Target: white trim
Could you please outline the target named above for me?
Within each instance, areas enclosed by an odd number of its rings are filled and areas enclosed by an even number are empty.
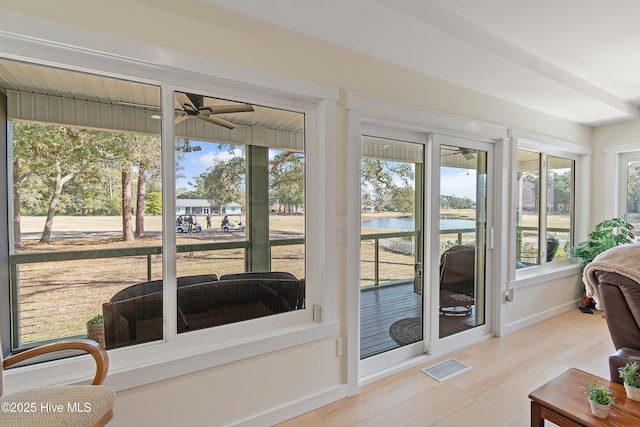
[[[489,143],[494,147],[496,142],[508,138],[510,130],[504,127],[411,105],[357,93],[348,92],[346,106],[348,114],[348,157],[347,168],[350,172],[348,178],[348,196],[352,201],[351,206],[359,206],[360,194],[359,177],[355,173],[360,170],[361,142],[360,135],[365,132],[369,135],[400,139],[425,145],[425,213],[425,226],[432,225],[424,229],[425,263],[430,263],[433,254],[439,254],[439,246],[431,237],[439,235],[439,228],[433,220],[440,212],[427,201],[439,199],[439,181],[430,179],[427,175],[439,170],[439,154],[435,154],[439,148],[432,142],[435,136],[441,139],[458,141],[462,137],[468,145]],[[350,394],[357,390],[356,381],[364,375],[376,375],[372,372],[381,365],[378,360],[391,363],[398,363],[396,356],[379,355],[363,362],[359,360],[359,314],[349,314],[348,321],[349,345],[358,347],[348,352],[347,375]],[[431,337],[438,337],[437,325],[431,317],[424,319],[427,326],[425,340],[421,343],[423,352],[432,352],[436,354],[467,345],[469,339],[480,339],[491,335],[491,330],[497,320],[497,310],[487,313],[487,324],[466,333],[461,337],[449,337],[443,340]],[[351,239],[347,261],[348,265],[359,265],[360,257],[359,249],[360,225],[352,215],[349,226]],[[359,307],[359,289],[350,287],[347,292],[347,307]],[[437,317],[437,310],[426,309],[439,297],[425,292],[424,299],[425,311]],[[487,302],[495,307],[498,297],[498,288],[487,290]],[[416,351],[415,346],[393,350],[407,357]],[[347,283],[359,283],[359,271],[347,277]],[[425,277],[425,283],[437,282],[437,270],[431,269],[433,277]],[[489,201],[488,214],[495,208],[495,194]],[[487,256],[492,257],[501,250],[497,248],[492,255],[487,248]],[[495,166],[489,165],[491,173],[495,174]],[[487,265],[488,271],[492,271],[493,265]],[[487,283],[495,283],[488,278]],[[487,191],[493,192],[493,187]]]
[[[475,120],[407,104],[353,92],[347,92],[346,108],[361,111],[362,117],[361,122],[415,131],[443,133],[448,135],[487,140],[508,137],[508,128],[486,122]]]
[[[187,81],[195,76],[211,78],[219,84],[236,90],[242,88],[257,91],[280,92],[285,96],[305,96],[311,99],[326,99],[335,101],[339,99],[337,88],[291,77],[273,73],[169,48],[54,22],[0,8],[0,44],[3,53],[11,58],[18,59],[38,58],[41,62],[52,65],[59,64],[76,63],[80,70],[97,69],[104,73],[111,72],[122,77],[123,67],[125,75],[137,77],[141,76],[141,67],[149,71],[163,73],[163,81],[171,81],[166,78],[172,75],[177,79],[171,83],[178,85],[179,80]],[[194,72],[190,70],[215,70],[215,74],[203,72]]]
[[[604,213],[606,217],[622,217],[626,215],[626,211],[628,178],[627,175],[629,159],[640,156],[640,142],[616,145],[611,147],[605,147],[604,154],[604,170],[609,171],[615,171],[615,175],[608,173],[604,176],[605,183],[604,188],[614,188],[614,191],[608,191],[603,195],[605,211]]]
[[[620,154],[632,152],[636,151],[640,151],[640,141],[634,141],[634,142],[612,145],[608,145],[602,148],[604,153],[613,153]]]
[[[262,427],[268,425],[274,425],[283,422],[331,403],[348,396],[347,395],[347,389],[346,385],[339,385],[331,388],[325,391],[298,400],[284,406],[278,407],[232,424],[232,426],[241,427]]]
[[[616,188],[611,194],[607,194],[605,198],[612,198],[611,205],[616,209],[612,212],[608,213],[608,217],[625,217],[627,213],[628,171],[629,160],[640,158],[640,144],[636,150],[613,153],[605,153],[605,159],[606,165],[605,170],[616,170],[615,177],[609,176],[612,174],[605,174],[605,188]],[[611,180],[615,183],[612,187]]]
[[[346,257],[346,265],[360,265],[360,252],[361,244],[360,240],[361,226],[360,222],[361,196],[360,177],[361,171],[361,116],[360,111],[352,109],[347,111],[347,155],[345,169],[352,172],[346,177],[347,212],[352,213],[346,217],[347,240]],[[357,391],[358,387],[360,352],[360,284],[361,268],[347,268],[345,280],[346,286],[345,299],[347,307],[357,307],[357,310],[347,310],[346,318],[347,338],[347,376],[348,394],[353,396]],[[352,176],[357,172],[357,179]]]
[[[335,234],[329,231],[335,222],[335,174],[325,173],[335,160],[336,110],[337,88],[266,72],[148,44],[50,22],[1,9],[0,56],[15,59],[156,84],[161,86],[163,105],[173,105],[175,89],[197,87],[199,93],[232,94],[234,99],[256,99],[267,105],[274,105],[306,113],[308,166],[306,184],[309,205],[306,234],[307,240],[307,303],[321,304],[323,313],[321,323],[312,323],[310,308],[219,327],[176,335],[175,249],[175,233],[163,233],[163,276],[166,280],[164,304],[165,314],[165,332],[164,340],[110,351],[110,371],[106,381],[118,391],[329,337],[338,334],[336,306],[336,273]],[[5,376],[13,377],[12,386],[27,388],[84,381],[77,373],[91,373],[91,358],[80,356],[5,371]],[[163,109],[163,155],[164,183],[174,182],[173,169],[175,140],[172,109]],[[163,220],[164,230],[175,230],[175,190],[172,185],[163,185],[163,201],[166,214]],[[214,70],[214,75],[190,70]]]
[[[517,157],[517,149],[528,150],[545,155],[557,156],[575,161],[574,172],[574,211],[573,234],[574,244],[584,239],[587,233],[590,208],[589,202],[590,198],[589,192],[590,186],[590,166],[592,150],[590,147],[541,135],[531,132],[514,129],[512,133],[512,147],[515,152],[512,157],[514,162]],[[535,275],[549,280],[555,276],[547,273],[557,270],[561,271],[568,263],[556,262],[532,267],[523,271],[515,268],[515,249],[510,257],[509,272],[508,277],[515,278],[507,283],[506,292],[517,283]],[[516,190],[516,181],[517,169],[512,172],[512,189],[511,194],[512,200],[511,204],[514,214],[512,218],[513,224],[510,228],[511,238],[515,242],[516,224],[515,216],[517,199]],[[541,224],[540,237],[545,236],[546,224]],[[533,282],[540,284],[543,280]],[[542,202],[546,204],[546,197]],[[541,256],[546,255],[543,250]],[[541,208],[541,212],[547,212]]]
[[[577,301],[573,301],[552,308],[545,311],[517,321],[506,324],[504,328],[506,334],[504,335],[512,333],[561,314],[575,309],[579,305]]]
[[[517,289],[549,282],[558,279],[569,276],[577,276],[580,272],[580,266],[575,262],[568,261],[551,264],[546,264],[545,266],[533,267],[522,270],[520,275],[515,279],[507,282],[508,288],[506,289]]]
[[[524,147],[537,151],[544,151],[552,155],[570,155],[574,156],[587,155],[592,153],[591,147],[562,140],[519,129],[512,129],[512,137],[518,139],[518,145]],[[542,150],[541,145],[545,146],[545,150]]]

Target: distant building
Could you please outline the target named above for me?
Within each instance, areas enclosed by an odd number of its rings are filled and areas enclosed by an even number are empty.
[[[183,215],[196,214],[206,215],[213,212],[211,205],[208,200],[204,199],[176,199],[176,215]]]
[[[234,202],[230,202],[223,207],[223,211],[222,213],[229,215],[237,214],[241,214],[242,210],[242,205],[239,204]]]
[[[219,214],[236,215],[242,214],[242,205],[235,202],[231,202],[227,204],[220,209],[219,207],[211,205],[207,199],[176,199],[176,215],[187,215],[191,214],[196,215]]]

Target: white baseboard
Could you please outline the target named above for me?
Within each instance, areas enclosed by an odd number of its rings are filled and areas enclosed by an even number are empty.
[[[295,401],[291,403],[245,419],[233,424],[233,426],[240,427],[263,427],[267,425],[273,425],[285,421],[346,397],[348,389],[346,383],[329,389],[317,394]]]
[[[504,335],[514,332],[532,325],[550,318],[563,313],[575,309],[579,305],[579,301],[573,301],[550,309],[530,317],[518,320],[518,321],[506,324],[503,330]]]

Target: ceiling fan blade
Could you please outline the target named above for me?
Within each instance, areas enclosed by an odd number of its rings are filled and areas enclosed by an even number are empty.
[[[117,101],[116,104],[129,107],[137,107],[156,110],[160,110],[162,109],[158,106],[154,105],[137,103],[131,102],[121,101]]]
[[[239,113],[244,112],[251,112],[255,111],[252,105],[246,104],[241,104],[237,105],[228,105],[208,106],[200,108],[200,111],[207,112],[207,110],[211,114]]]
[[[182,122],[188,118],[189,116],[189,115],[185,113],[180,113],[182,114],[177,115],[175,119],[175,123],[176,125]]]
[[[175,92],[175,97],[178,102],[182,108],[188,111],[197,112],[198,110],[187,95],[185,93],[179,92]]]
[[[215,124],[225,127],[229,129],[233,129],[236,128],[236,125],[228,121],[215,116],[209,116],[205,114],[198,114],[197,117]]]

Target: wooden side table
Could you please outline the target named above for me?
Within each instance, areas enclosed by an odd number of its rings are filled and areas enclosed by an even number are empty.
[[[640,402],[633,401],[627,398],[623,386],[572,367],[561,375],[528,394],[531,401],[531,427],[543,427],[546,419],[560,426],[640,426]],[[586,382],[596,380],[601,384],[611,389],[616,402],[612,407],[608,418],[604,419],[593,416],[585,393]]]

